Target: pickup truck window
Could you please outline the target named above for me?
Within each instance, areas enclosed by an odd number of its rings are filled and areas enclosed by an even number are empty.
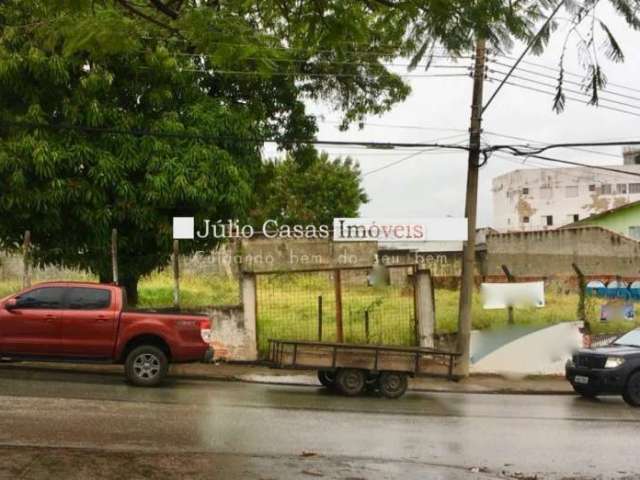
[[[16,298],[16,307],[22,309],[63,309],[63,298],[65,289],[60,287],[42,287],[23,294]]]
[[[108,308],[111,302],[111,296],[109,291],[105,289],[83,288],[74,288],[69,288],[67,299],[68,308],[76,310],[98,310]]]

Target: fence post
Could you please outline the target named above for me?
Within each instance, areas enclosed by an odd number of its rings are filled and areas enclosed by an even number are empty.
[[[173,291],[173,304],[175,308],[180,308],[180,284],[179,279],[180,275],[179,254],[179,240],[174,240],[173,245],[172,261],[173,269],[173,278],[174,282]]]
[[[319,297],[318,295],[318,341],[322,341],[323,318],[323,298],[321,294]]]
[[[515,278],[511,273],[507,266],[503,264],[501,267],[509,283],[511,283],[515,282]],[[507,307],[508,319],[508,324],[510,325],[514,324],[514,310],[512,306]]]
[[[370,339],[370,329],[369,314],[369,310],[365,310],[364,312],[365,332],[366,343],[368,344]]]
[[[343,319],[341,278],[341,271],[337,268],[334,272],[335,301],[336,307],[336,332],[337,342],[341,344],[344,340],[343,331]]]
[[[577,265],[578,264],[573,263],[572,266],[576,273],[578,282],[579,296],[577,308],[577,316],[579,321],[586,322],[586,281],[583,273]]]
[[[112,279],[113,283],[117,285],[119,281],[118,272],[118,263],[117,250],[118,236],[117,229],[113,227],[111,238],[111,245],[112,267]]]
[[[414,287],[418,340],[419,346],[430,348],[434,346],[435,324],[435,307],[433,282],[430,270],[415,269],[415,274]]]
[[[251,350],[247,350],[245,360],[256,360],[258,356],[257,317],[257,279],[255,273],[247,272],[241,272],[241,300],[243,308],[244,328],[247,341],[247,345]]]
[[[31,273],[30,268],[31,260],[30,256],[31,244],[31,232],[27,229],[24,234],[23,247],[23,288],[29,288],[31,285]]]

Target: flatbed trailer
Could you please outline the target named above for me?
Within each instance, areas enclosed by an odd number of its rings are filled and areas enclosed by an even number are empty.
[[[407,389],[408,377],[422,376],[443,377],[452,380],[457,380],[453,372],[456,358],[461,354],[423,347],[407,347],[383,345],[367,345],[359,344],[269,339],[269,350],[268,361],[273,368],[317,370],[320,382],[325,386],[336,390],[348,396],[358,395],[367,390],[374,390],[389,398],[397,398],[403,395]]]

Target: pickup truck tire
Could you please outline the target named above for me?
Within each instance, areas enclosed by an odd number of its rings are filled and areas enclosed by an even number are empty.
[[[167,374],[168,368],[168,361],[164,352],[160,349],[151,345],[143,345],[133,349],[126,357],[125,366],[125,374],[128,381],[133,385],[145,387],[154,387],[160,384]]]
[[[640,371],[637,371],[630,376],[625,387],[623,394],[623,398],[625,402],[631,406],[636,407],[640,407]]]
[[[378,382],[380,393],[387,398],[399,398],[407,391],[408,383],[407,374],[396,372],[381,372]]]
[[[364,391],[366,378],[365,372],[363,370],[347,368],[345,369],[339,369],[336,374],[336,385],[339,392],[347,396],[355,396],[359,395]]]

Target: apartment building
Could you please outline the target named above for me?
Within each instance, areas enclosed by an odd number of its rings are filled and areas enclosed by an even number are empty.
[[[624,155],[624,165],[615,165],[616,169],[628,172],[636,175],[603,171],[584,167],[523,169],[513,171],[495,178],[492,183],[493,203],[493,227],[500,232],[542,230],[554,229],[632,202],[640,201],[640,170],[640,150],[625,150]]]

